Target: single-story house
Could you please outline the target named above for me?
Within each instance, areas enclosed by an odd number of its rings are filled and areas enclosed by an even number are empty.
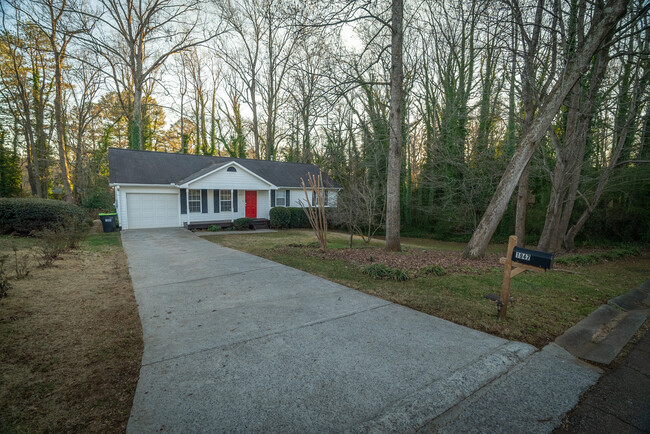
[[[308,174],[317,175],[322,172],[325,195],[324,206],[334,206],[340,186],[316,166],[308,164],[156,152],[109,148],[109,181],[115,192],[115,204],[120,224],[123,229],[181,227],[199,223],[230,222],[238,218],[269,219],[270,208],[278,206],[297,207],[307,199],[301,185],[302,178],[308,186]],[[313,205],[317,199],[313,196],[309,200]]]

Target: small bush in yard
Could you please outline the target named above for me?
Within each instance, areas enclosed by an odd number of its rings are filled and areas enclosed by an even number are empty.
[[[7,274],[5,270],[5,265],[9,255],[2,255],[0,258],[0,298],[7,296],[7,291],[9,291],[12,286],[10,282]]]
[[[428,275],[443,276],[447,274],[445,269],[442,266],[438,265],[430,265],[424,267],[419,270],[422,274]]]
[[[67,234],[62,230],[51,230],[47,229],[39,233],[39,237],[43,239],[43,243],[39,248],[40,252],[39,265],[44,268],[51,266],[54,260],[58,259],[61,254],[69,250],[69,240]]]
[[[213,225],[211,225],[206,229],[211,232],[217,232],[222,230],[221,226]]]
[[[29,252],[24,254],[18,254],[18,248],[14,246],[13,249],[14,253],[15,267],[16,278],[19,279],[27,277],[30,271],[29,268],[30,256]]]
[[[393,268],[386,265],[382,263],[376,263],[371,265],[363,267],[361,270],[363,274],[365,274],[375,279],[384,279],[400,281],[405,281],[410,279],[410,275],[404,270],[397,268]]]
[[[75,205],[61,201],[48,199],[22,198],[0,198],[0,233],[15,233],[23,235],[30,235],[43,230],[54,230],[61,226],[76,225],[82,225],[89,219],[83,209]]]
[[[270,210],[270,214],[271,226],[274,228],[289,228],[291,223],[291,212],[288,208],[284,207],[275,207]]]
[[[237,230],[242,230],[249,229],[253,223],[253,219],[251,218],[238,218],[233,221],[233,225],[236,231]]]
[[[75,249],[79,247],[81,243],[85,240],[88,234],[89,227],[83,222],[73,219],[66,219],[66,223],[57,230],[64,232],[63,233],[67,238],[67,249]]]

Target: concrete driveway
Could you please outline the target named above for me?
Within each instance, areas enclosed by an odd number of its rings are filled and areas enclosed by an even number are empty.
[[[124,231],[122,235],[143,327],[144,349],[141,372],[127,431],[132,432],[225,432],[414,431],[452,409],[496,379],[509,378],[514,367],[523,366],[542,352],[527,344],[511,342],[399,306],[280,264],[213,244],[183,229]],[[581,379],[578,395],[598,376],[567,371],[568,376]],[[570,399],[545,427],[556,426],[563,413],[575,405]],[[557,369],[565,354],[547,354],[552,371]],[[561,377],[559,387],[567,387]]]

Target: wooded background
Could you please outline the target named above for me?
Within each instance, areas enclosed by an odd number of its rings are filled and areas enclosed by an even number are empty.
[[[94,209],[110,209],[113,199],[107,182],[107,147],[316,163],[344,186],[339,208],[369,210],[356,218],[361,230],[387,224],[387,247],[398,250],[400,234],[470,242],[466,254],[480,257],[490,239],[504,241],[512,233],[548,252],[574,248],[577,242],[650,242],[650,136],[649,125],[650,35],[648,3],[641,0],[511,0],[489,1],[449,0],[402,1],[182,0],[96,0],[9,0],[1,3],[0,66],[0,196],[56,197]]]

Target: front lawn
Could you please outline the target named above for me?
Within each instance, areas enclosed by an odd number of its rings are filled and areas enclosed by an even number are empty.
[[[360,240],[355,239],[352,252],[347,252],[348,234],[328,233],[328,253],[319,252],[313,232],[305,230],[288,230],[274,233],[205,237],[210,241],[282,263],[402,305],[470,327],[506,338],[526,342],[540,347],[550,342],[609,299],[632,289],[650,277],[650,255],[629,256],[622,260],[604,262],[597,265],[569,266],[556,266],[554,270],[544,273],[525,272],[512,279],[511,300],[506,321],[496,321],[496,303],[484,297],[488,294],[499,294],[504,271],[497,258],[505,255],[506,245],[492,245],[485,259],[476,261],[462,259],[460,254],[465,244],[406,238],[402,240],[403,252],[388,254],[381,249],[383,242],[375,241],[367,249]],[[374,263],[382,263],[405,270],[412,278],[406,281],[376,280],[361,272],[362,268]]]
[[[37,258],[42,239],[0,236],[0,255],[10,255],[4,267],[11,278],[12,287],[0,301],[0,372],[2,380],[0,391],[0,432],[125,432],[139,373],[142,351],[142,332],[126,260],[118,233],[90,235],[80,248],[65,253],[48,268],[39,268]],[[28,277],[15,280],[15,246],[21,262],[28,256]]]

